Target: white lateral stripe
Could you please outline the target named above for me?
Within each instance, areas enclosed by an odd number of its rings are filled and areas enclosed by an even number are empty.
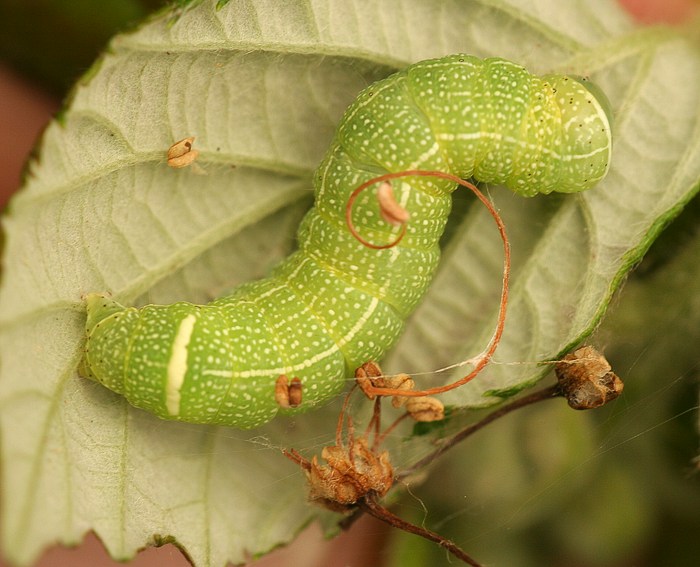
[[[302,370],[311,366],[317,362],[333,354],[339,350],[338,346],[334,344],[332,346],[320,353],[300,363],[290,366],[262,369],[254,369],[245,371],[233,372],[232,370],[206,369],[202,371],[202,376],[213,376],[227,378],[250,378],[284,374]]]
[[[211,369],[202,371],[202,375],[229,378],[249,378],[292,373],[308,368],[320,361],[340,350],[341,347],[351,341],[364,326],[374,312],[379,303],[379,298],[373,297],[367,309],[345,336],[339,339],[338,344],[334,344],[322,352],[300,363],[290,366],[274,368],[257,369],[235,372],[228,370]]]
[[[487,132],[478,132],[474,133],[459,133],[455,134],[441,133],[435,136],[437,140],[453,141],[458,140],[478,140],[482,137],[507,143],[534,150],[539,150],[542,154],[551,156],[556,159],[566,162],[577,160],[584,160],[597,154],[609,151],[609,144],[604,147],[596,149],[584,154],[572,155],[562,155],[558,152],[549,148],[530,143],[526,140],[517,139],[510,136],[503,136],[499,133]],[[607,132],[610,139],[610,130],[608,125]]]
[[[167,369],[166,398],[166,407],[170,415],[177,416],[180,412],[181,394],[180,390],[182,387],[187,369],[188,347],[194,328],[197,318],[193,313],[183,318],[180,324],[173,344],[170,358]]]

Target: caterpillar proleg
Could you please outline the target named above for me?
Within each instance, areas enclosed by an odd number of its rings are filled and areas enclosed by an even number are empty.
[[[554,191],[569,193],[590,189],[607,174],[611,153],[611,119],[607,99],[584,79],[561,75],[533,76],[520,65],[501,59],[481,59],[463,54],[417,63],[365,89],[345,113],[330,147],[314,176],[315,203],[298,230],[298,250],[277,266],[269,277],[240,286],[230,294],[203,306],[186,303],[124,307],[104,294],[88,294],[84,374],[161,418],[251,428],[271,420],[281,408],[275,397],[279,376],[299,377],[301,403],[282,411],[301,412],[337,395],[356,368],[366,361],[380,359],[399,337],[406,317],[412,312],[430,284],[439,256],[438,243],[450,209],[453,182],[425,177],[405,178],[393,187],[397,202],[411,214],[404,238],[392,249],[368,249],[351,236],[344,222],[345,205],[354,188],[381,173],[420,169],[444,171],[462,177],[507,186],[524,197]],[[374,201],[365,192],[352,209],[354,226],[373,242],[393,242],[398,230],[381,219]]]

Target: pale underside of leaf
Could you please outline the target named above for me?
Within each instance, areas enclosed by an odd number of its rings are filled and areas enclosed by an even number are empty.
[[[302,473],[278,453],[282,445],[315,452],[332,438],[337,404],[290,420],[281,419],[256,433],[165,423],[128,406],[120,398],[74,374],[81,355],[84,318],[81,296],[90,291],[107,291],[126,302],[206,300],[241,281],[262,275],[293,246],[297,221],[310,196],[310,178],[346,105],[362,87],[413,61],[458,51],[516,59],[535,72],[563,69],[593,75],[610,96],[618,117],[613,168],[604,184],[584,196],[523,200],[493,187],[493,198],[505,214],[514,247],[514,284],[504,343],[495,356],[499,362],[535,362],[555,356],[591,332],[629,266],[637,260],[659,229],[694,192],[700,177],[699,59],[682,40],[630,35],[630,23],[606,1],[574,2],[565,10],[553,1],[282,2],[230,2],[217,11],[214,2],[195,4],[173,17],[166,13],[130,35],[119,36],[75,93],[64,115],[45,134],[40,156],[4,222],[7,238],[0,309],[2,372],[0,390],[3,460],[3,547],[11,559],[27,565],[52,541],[76,543],[88,529],[95,529],[115,558],[130,558],[142,545],[173,536],[198,566],[217,566],[240,561],[287,541],[318,512],[306,505]],[[488,339],[499,290],[501,251],[494,228],[481,210],[472,210],[455,229],[438,277],[389,362],[398,371],[429,371],[476,354]],[[458,406],[481,406],[496,400],[483,393],[516,391],[542,377],[546,367],[497,365],[468,387],[446,398]],[[174,142],[193,135],[202,172],[167,167],[166,151]]]

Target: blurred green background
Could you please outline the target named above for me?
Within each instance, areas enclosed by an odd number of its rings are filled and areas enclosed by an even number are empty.
[[[136,24],[149,13],[167,4],[166,0],[1,0],[0,5],[0,58],[25,76],[55,95],[61,97],[91,64],[106,45],[111,36]]]

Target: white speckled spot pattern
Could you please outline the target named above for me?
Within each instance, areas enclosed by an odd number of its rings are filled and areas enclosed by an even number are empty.
[[[394,184],[395,197],[411,214],[405,238],[394,249],[370,250],[353,238],[345,225],[344,210],[351,191],[365,181],[383,173],[415,169],[438,170],[489,183],[504,184],[524,197],[553,191],[576,192],[590,188],[607,174],[611,148],[611,127],[606,101],[599,100],[580,79],[562,76],[534,77],[519,65],[503,60],[456,55],[418,63],[364,90],[346,112],[327,155],[314,175],[316,202],[298,232],[299,250],[279,265],[268,278],[241,286],[231,294],[203,306],[184,303],[125,308],[102,294],[89,294],[85,374],[124,396],[133,404],[166,419],[252,428],[271,420],[278,411],[303,412],[339,394],[356,367],[370,359],[380,359],[399,337],[404,322],[429,287],[439,256],[438,243],[450,209],[452,184],[441,179],[410,177]],[[352,213],[355,225],[365,238],[378,244],[394,240],[398,230],[381,220],[374,195],[368,190],[359,196]],[[280,374],[299,377],[304,391],[300,407],[281,411],[274,398],[275,383]]]

